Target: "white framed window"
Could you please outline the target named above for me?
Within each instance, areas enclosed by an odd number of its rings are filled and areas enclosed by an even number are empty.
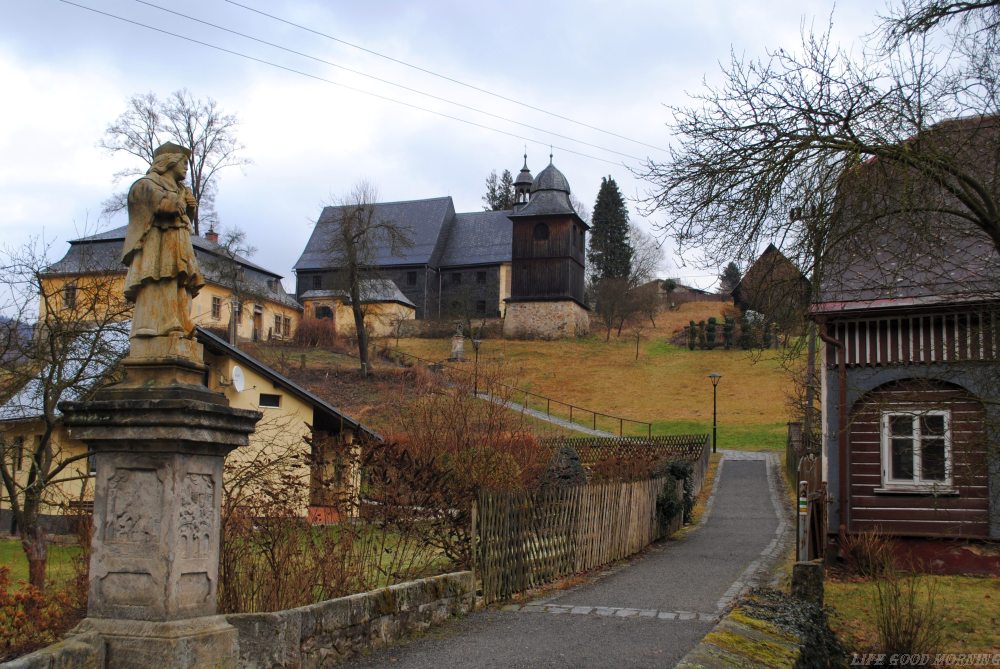
[[[260,393],[258,407],[277,408],[281,407],[281,396],[276,394],[272,394]]]
[[[882,481],[882,492],[909,491],[939,493],[954,492],[952,482],[952,441],[950,412],[946,410],[916,410],[912,411],[883,411],[881,418]]]

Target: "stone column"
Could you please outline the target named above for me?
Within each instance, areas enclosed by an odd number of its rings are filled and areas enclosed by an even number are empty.
[[[94,452],[97,466],[88,614],[77,630],[97,632],[106,640],[108,667],[236,667],[237,633],[216,611],[220,541],[220,514],[224,457],[234,448],[246,445],[260,413],[231,408],[223,395],[208,390],[200,381],[204,367],[188,361],[127,358],[125,382],[100,391],[92,401],[65,403],[61,406],[71,437],[85,442]]]

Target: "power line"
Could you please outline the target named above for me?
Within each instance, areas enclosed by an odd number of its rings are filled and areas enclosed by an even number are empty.
[[[138,3],[198,23],[299,56],[336,68],[420,95],[523,127],[610,153],[641,162],[643,158],[612,149],[525,123],[472,106],[385,79],[302,52],[220,25],[167,8],[145,0],[134,0]]]
[[[459,85],[524,107],[544,114],[624,140],[661,151],[666,152],[666,149],[638,140],[553,112],[532,105],[480,87],[408,62],[367,48],[263,11],[243,4],[234,0],[224,0],[230,4],[285,24],[314,34],[404,66]]]
[[[120,21],[183,40],[225,53],[349,90],[455,121],[546,147],[554,148],[564,152],[597,161],[629,168],[623,163],[617,162],[514,133],[417,105],[352,86],[247,54],[166,30],[68,0],[57,0],[63,3]]]

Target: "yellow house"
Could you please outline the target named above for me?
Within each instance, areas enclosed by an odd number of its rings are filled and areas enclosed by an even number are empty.
[[[349,495],[353,500],[360,488],[360,473],[354,462],[361,443],[382,438],[319,397],[205,329],[199,328],[196,335],[204,348],[207,387],[223,393],[233,407],[258,410],[263,416],[247,447],[235,450],[226,458],[227,493],[254,495],[255,479],[240,491],[239,473],[272,467],[303,482],[298,512],[318,524],[340,520],[331,497]],[[51,424],[50,451],[54,464],[67,463],[47,489],[41,513],[50,531],[64,532],[70,528],[67,513],[75,508],[88,509],[93,499],[93,473],[85,445],[69,437],[55,410],[47,421],[43,404],[53,405],[53,398],[44,399],[47,392],[44,371],[0,405],[0,458],[18,486],[27,484],[31,458],[47,428]],[[113,366],[105,359],[85,365],[89,370],[77,387],[66,389],[58,401],[82,398],[113,375]],[[9,492],[0,485],[0,529],[13,527]],[[127,327],[117,328],[113,344],[120,360],[125,351]]]
[[[400,290],[393,281],[386,279],[370,279],[361,281],[360,291],[365,327],[372,336],[390,336],[400,321],[415,319],[416,307]],[[350,297],[344,290],[313,290],[305,291],[301,297],[305,315],[319,319],[333,319],[334,331],[339,335],[348,335],[355,332],[355,324]]]
[[[206,282],[192,303],[192,318],[199,326],[229,332],[231,316],[234,312],[237,340],[252,341],[292,338],[302,316],[302,306],[283,289],[282,276],[260,266],[220,245],[215,231],[208,231],[204,237],[192,236],[192,243]],[[130,310],[122,297],[125,268],[119,261],[127,227],[123,226],[106,232],[70,241],[70,249],[64,257],[47,268],[42,277],[39,318],[44,321],[53,310],[60,310],[62,320],[104,320],[110,317],[131,318]]]

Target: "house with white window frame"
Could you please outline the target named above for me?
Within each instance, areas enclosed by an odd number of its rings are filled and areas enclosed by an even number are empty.
[[[892,537],[929,568],[945,571],[1000,571],[1000,549],[969,541],[1000,539],[1000,257],[987,234],[949,211],[959,211],[950,194],[897,166],[886,167],[873,160],[863,164],[844,180],[833,227],[838,239],[826,255],[810,311],[822,339],[821,389],[824,477],[829,487],[829,543],[834,546],[848,535],[873,530]],[[982,146],[1000,146],[996,119],[978,119],[943,127],[946,136],[974,167]],[[879,185],[906,181],[921,192],[920,206],[903,206],[900,198],[880,190]],[[850,187],[865,192],[861,197],[843,193]]]

